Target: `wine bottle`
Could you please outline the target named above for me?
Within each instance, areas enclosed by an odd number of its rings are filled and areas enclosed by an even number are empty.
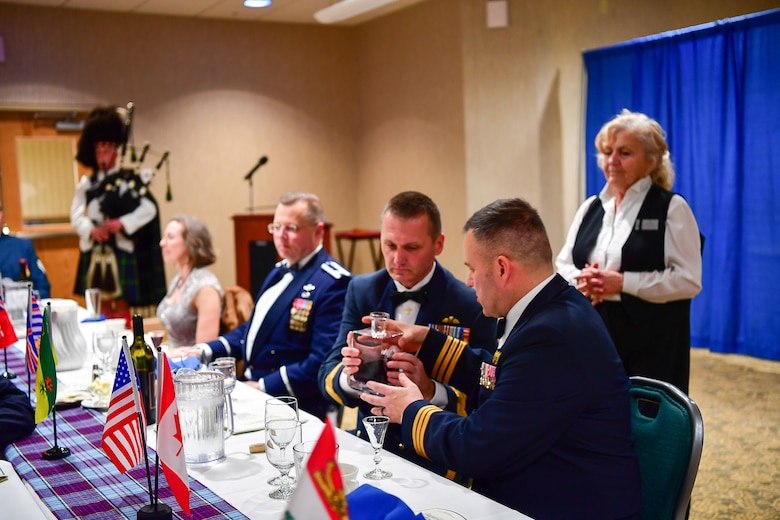
[[[140,384],[140,391],[148,425],[155,424],[157,416],[157,401],[155,380],[154,359],[154,355],[152,349],[144,340],[144,332],[143,319],[141,315],[135,314],[132,319],[133,323],[134,340],[130,348],[130,353],[137,371]]]
[[[30,281],[30,272],[29,267],[25,258],[21,258],[18,260],[19,266],[19,281]]]

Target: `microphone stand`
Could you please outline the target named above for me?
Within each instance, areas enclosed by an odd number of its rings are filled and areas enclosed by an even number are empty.
[[[253,176],[256,171],[262,166],[268,162],[267,156],[263,156],[253,168],[245,175],[244,179],[248,181],[249,185],[249,206],[248,210],[251,215],[254,212],[253,193]]]
[[[249,187],[249,205],[248,210],[251,215],[254,212],[253,195],[253,179],[251,175],[248,179]]]

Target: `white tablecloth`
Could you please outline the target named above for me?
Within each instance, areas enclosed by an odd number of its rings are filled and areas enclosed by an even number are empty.
[[[268,462],[264,453],[249,454],[249,445],[265,441],[263,431],[253,431],[232,436],[226,442],[226,459],[218,463],[202,466],[188,465],[188,473],[253,520],[281,519],[286,502],[270,499],[267,494],[274,488],[266,481],[279,473]],[[381,467],[393,473],[393,478],[369,483],[400,498],[416,513],[434,509],[451,510],[470,520],[528,519],[528,517],[388,452],[383,451]],[[264,402],[269,396],[239,382],[233,394],[234,411],[239,430],[248,425],[260,426],[263,422]],[[368,482],[361,475],[373,468],[373,450],[369,443],[337,428],[338,455],[339,461],[354,464],[360,468],[358,477],[359,485]],[[58,372],[61,391],[85,389],[91,382],[91,366],[95,361],[90,353],[81,369]],[[303,441],[316,440],[325,425],[319,419],[301,411]],[[101,322],[81,324],[82,333],[90,346],[92,332],[106,327]],[[149,426],[149,445],[155,447],[155,426]],[[21,340],[17,345],[22,350],[25,346]],[[13,515],[10,518],[27,518]]]

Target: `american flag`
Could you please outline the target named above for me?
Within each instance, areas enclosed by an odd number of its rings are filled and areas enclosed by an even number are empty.
[[[30,290],[28,302],[27,325],[27,339],[26,354],[28,374],[36,374],[39,357],[39,354],[36,340],[41,337],[43,317],[40,307],[34,293]]]
[[[146,419],[141,404],[136,371],[132,361],[127,361],[130,357],[126,342],[123,343],[119,359],[105,426],[102,438],[102,447],[106,454],[122,474],[137,465],[143,458],[145,447],[145,441],[140,427],[146,428]],[[139,425],[139,412],[143,425]]]

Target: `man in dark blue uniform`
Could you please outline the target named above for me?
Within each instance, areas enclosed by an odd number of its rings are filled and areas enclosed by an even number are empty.
[[[45,270],[35,251],[32,241],[11,235],[3,234],[4,222],[4,212],[0,206],[0,272],[3,278],[8,278],[12,280],[19,280],[21,275],[19,259],[24,259],[30,281],[32,281],[34,290],[38,292],[40,298],[50,298],[50,284]]]
[[[481,345],[495,344],[495,320],[483,316],[474,292],[436,261],[443,248],[444,240],[441,230],[441,218],[436,204],[426,195],[416,192],[403,192],[393,197],[384,208],[381,218],[381,245],[386,267],[380,271],[355,277],[349,285],[343,317],[338,337],[319,373],[320,386],[326,396],[339,406],[355,406],[361,404],[358,391],[352,388],[342,371],[341,350],[347,343],[348,332],[365,328],[360,319],[373,311],[385,311],[397,320],[433,327],[465,340],[471,340]],[[412,354],[396,352],[387,363],[389,381],[396,384],[401,370],[422,389],[426,397],[441,407],[463,414],[468,413],[476,385],[475,381],[464,387],[451,386],[445,365],[433,363],[424,364]],[[434,464],[418,455],[401,441],[399,428],[392,424],[386,436],[385,448],[452,479],[459,477],[444,464]],[[357,435],[368,439],[359,420]],[[360,412],[369,413],[367,406]]]
[[[318,197],[312,194],[295,192],[282,196],[274,214],[274,222],[269,225],[277,252],[282,259],[266,278],[262,286],[250,319],[226,334],[208,343],[196,345],[204,363],[221,356],[232,356],[245,361],[243,374],[250,384],[271,395],[291,395],[298,398],[299,407],[323,419],[328,407],[317,385],[317,373],[338,332],[347,286],[351,277],[349,272],[324,250],[322,243],[325,230],[324,212]]]
[[[474,288],[485,315],[506,318],[506,330],[493,354],[466,348],[463,342],[429,329],[397,323],[388,327],[405,333],[398,344],[407,351],[415,351],[424,362],[438,357],[450,360],[453,385],[477,381],[481,385],[478,406],[467,418],[434,407],[412,381],[401,374],[399,387],[370,382],[368,386],[384,396],[364,394],[360,397],[373,406],[372,413],[388,415],[393,423],[400,423],[404,442],[419,455],[446,464],[472,477],[474,490],[536,519],[639,519],[640,502],[640,476],[631,436],[629,381],[605,325],[588,300],[559,275],[554,274],[551,249],[543,223],[535,209],[520,199],[507,199],[494,202],[474,214],[465,225],[464,258],[469,269],[468,284]],[[359,364],[356,349],[344,348],[346,372],[353,373]]]
[[[17,441],[31,434],[35,428],[34,411],[30,404],[28,396],[22,391],[16,388],[14,384],[7,379],[0,377],[0,456],[2,456],[7,445]]]

